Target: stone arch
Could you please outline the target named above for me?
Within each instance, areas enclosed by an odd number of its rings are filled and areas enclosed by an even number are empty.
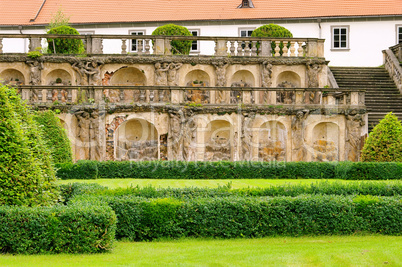
[[[0,81],[2,84],[19,85],[23,85],[26,83],[26,79],[24,75],[19,70],[15,69],[6,69],[0,73]]]
[[[301,86],[301,78],[296,72],[290,71],[282,71],[277,77],[277,86],[280,87],[296,87],[300,88]]]
[[[225,120],[214,120],[209,122],[205,129],[204,139],[205,149],[205,153],[204,160],[209,161],[232,160],[233,142],[233,132],[232,125],[229,121]]]
[[[142,86],[147,84],[147,80],[145,74],[140,69],[133,67],[128,67],[126,68],[122,68],[118,70],[114,73],[113,74],[110,81],[110,85],[122,85],[126,86],[130,85],[135,86]]]
[[[312,139],[313,151],[312,156],[314,161],[335,161],[339,160],[339,127],[337,124],[330,122],[321,122],[314,126],[313,130]]]
[[[73,81],[71,74],[67,71],[63,69],[56,69],[54,70],[53,70],[46,75],[45,84],[48,85],[72,85],[72,79]]]
[[[285,161],[286,159],[287,130],[284,124],[275,120],[271,120],[264,123],[260,126],[259,131],[257,136],[258,140],[258,156],[259,160],[266,161]]]
[[[253,87],[255,84],[255,78],[252,72],[251,72],[247,70],[239,70],[233,74],[230,80],[230,85],[233,87]]]
[[[159,137],[158,132],[155,125],[144,119],[135,118],[124,122],[116,129],[115,138],[115,159],[120,160],[131,160],[135,161],[144,160],[157,160],[159,157]]]
[[[185,77],[185,85],[188,86],[209,86],[211,82],[210,77],[210,75],[206,72],[202,70],[196,69],[198,70],[193,70],[187,73]],[[196,81],[198,83],[193,83]]]

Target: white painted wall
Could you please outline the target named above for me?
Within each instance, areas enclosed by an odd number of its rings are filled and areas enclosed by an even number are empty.
[[[291,31],[295,37],[304,38],[308,37],[325,39],[325,58],[330,61],[329,66],[378,66],[383,64],[382,53],[381,51],[396,44],[396,25],[402,25],[402,20],[384,21],[379,20],[377,21],[364,21],[356,22],[352,21],[332,22],[321,22],[321,31],[317,23],[294,23],[278,24],[285,27]],[[185,26],[189,29],[199,29],[202,36],[228,36],[235,37],[239,36],[239,29],[246,28],[257,28],[262,24],[242,24],[222,25],[210,23],[212,25],[192,26]],[[349,51],[339,51],[331,49],[331,26],[349,26]],[[77,29],[81,32],[86,31],[93,31],[97,34],[127,34],[133,30],[145,30],[145,34],[151,35],[156,26],[152,27],[93,28]],[[28,52],[28,41],[21,39],[3,39],[3,49],[4,53]],[[103,45],[105,54],[119,54],[121,50],[121,40],[104,40]],[[201,54],[208,55],[214,54],[214,42],[208,41],[200,42]],[[44,33],[46,30],[23,30],[23,33]],[[19,33],[19,31],[8,31],[2,30],[0,33]]]

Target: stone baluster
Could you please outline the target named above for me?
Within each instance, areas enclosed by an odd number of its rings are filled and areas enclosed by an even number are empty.
[[[231,56],[235,56],[235,41],[230,41],[230,54]]]
[[[127,47],[126,42],[127,40],[126,39],[122,39],[122,43],[121,50],[122,48],[121,54],[127,54]]]
[[[145,54],[150,54],[150,39],[145,39]]]
[[[138,46],[137,51],[139,55],[143,54],[144,53],[143,50],[143,40],[138,39]]]
[[[2,47],[3,49],[3,42],[2,44],[3,38],[0,38],[0,54],[3,53]]]
[[[298,57],[302,57],[304,56],[303,43],[304,42],[300,41],[298,43],[297,55]]]
[[[149,93],[149,101],[152,102],[154,101],[154,90],[150,90]]]
[[[250,49],[251,42],[247,41],[245,43],[245,56],[250,56],[251,54],[251,47]]]
[[[164,40],[164,55],[172,55],[172,52],[171,41],[167,36]]]
[[[92,38],[92,54],[103,54],[103,43],[102,45],[103,39],[99,38]]]
[[[124,91],[126,90],[122,89],[119,89],[120,93],[119,91],[119,99],[120,101],[124,101],[125,100],[125,96]]]
[[[41,50],[41,38],[36,37],[32,37],[30,38],[29,39],[29,52],[34,51],[38,48],[39,49]]]
[[[91,54],[92,52],[92,36],[90,35],[85,35],[85,38],[84,47],[87,54]]]
[[[252,56],[257,56],[257,41],[252,41],[251,44],[252,44],[251,53]]]
[[[238,41],[237,44],[237,56],[242,56],[243,55],[242,50],[242,42]]]
[[[296,51],[295,47],[295,43],[296,42],[292,41],[289,43],[291,44],[290,47],[290,55],[291,57],[295,57],[296,56],[295,53],[295,49]]]
[[[351,92],[351,100],[350,104],[353,105],[359,105],[359,93],[357,92]]]
[[[165,47],[164,43],[165,45],[164,39],[157,39],[156,38],[155,43],[153,47],[153,50],[154,54],[159,55],[163,55],[165,51]]]
[[[282,56],[284,57],[288,57],[289,56],[288,53],[288,49],[289,51],[288,46],[288,41],[284,41],[283,43],[283,47],[282,52],[283,52]]]
[[[143,90],[140,90],[139,99],[140,102],[145,102],[146,97],[145,92],[147,91]]]
[[[303,104],[304,94],[302,89],[298,89],[300,90],[296,90],[296,94],[295,101],[296,104]]]
[[[42,97],[41,99],[42,103],[46,103],[48,99],[51,99],[51,95],[48,95],[48,91],[47,89],[43,89],[42,92]],[[50,89],[49,92],[51,92]]]
[[[163,102],[164,100],[164,90],[158,90],[158,98],[159,102]]]
[[[275,51],[275,55],[273,56],[278,57],[280,56],[280,48],[279,44],[280,46],[280,41],[275,41],[276,46],[274,50]]]

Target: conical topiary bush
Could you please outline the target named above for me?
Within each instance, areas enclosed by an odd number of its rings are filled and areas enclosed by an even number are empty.
[[[362,150],[362,154],[361,157],[362,161],[377,162],[390,162],[394,161],[401,162],[402,160],[402,127],[401,123],[395,115],[391,112],[385,116],[373,130],[369,135]]]

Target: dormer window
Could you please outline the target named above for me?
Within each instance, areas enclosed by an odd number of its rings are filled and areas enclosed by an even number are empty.
[[[242,0],[242,3],[236,8],[254,8],[254,6],[251,0]]]

